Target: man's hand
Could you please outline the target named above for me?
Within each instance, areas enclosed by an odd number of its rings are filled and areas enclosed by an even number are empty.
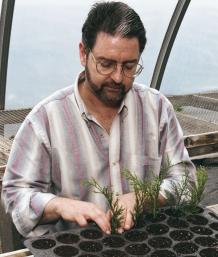
[[[111,230],[110,222],[108,217],[104,211],[96,205],[93,203],[82,201],[65,198],[59,197],[57,197],[48,202],[48,203],[45,208],[44,212],[43,217],[40,223],[42,224],[50,222],[57,220],[61,218],[65,220],[70,222],[74,222],[78,223],[82,227],[87,225],[90,220],[94,221],[105,233],[110,234]]]
[[[123,215],[124,217],[120,228],[118,228],[118,233],[122,233],[125,231],[123,230],[128,230],[134,226],[133,217],[135,202],[135,193],[133,192],[129,192],[131,193],[124,194],[118,197],[119,201],[119,205],[123,207],[124,211]]]
[[[136,198],[134,192],[129,192],[131,193],[124,194],[118,197],[119,201],[119,206],[122,206],[124,210],[123,217],[124,215],[124,219],[123,220],[120,228],[118,228],[118,233],[122,233],[125,231],[123,230],[128,230],[134,226],[133,215],[135,211],[134,210]],[[166,200],[160,193],[158,199],[160,207],[164,206],[166,204]],[[106,215],[110,216],[111,212],[109,211],[110,212]],[[145,207],[146,209],[146,205],[145,203]]]

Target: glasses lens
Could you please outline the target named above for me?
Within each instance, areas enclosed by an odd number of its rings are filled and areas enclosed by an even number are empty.
[[[103,75],[108,75],[112,73],[114,71],[115,67],[115,63],[113,62],[99,62],[97,63],[96,64],[96,68],[99,73]]]
[[[130,78],[138,76],[141,72],[143,68],[142,65],[138,64],[136,65],[130,69],[129,68],[124,66],[123,71],[125,76]]]

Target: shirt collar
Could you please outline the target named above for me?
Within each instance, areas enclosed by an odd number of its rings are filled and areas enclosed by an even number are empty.
[[[79,83],[83,82],[85,79],[85,71],[83,71],[77,75],[74,86],[74,93],[75,99],[77,103],[77,105],[81,114],[82,117],[83,115],[83,117],[88,115],[88,111],[80,95],[79,90]]]

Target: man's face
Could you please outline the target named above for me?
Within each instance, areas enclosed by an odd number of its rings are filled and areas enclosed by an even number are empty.
[[[122,38],[118,36],[113,36],[106,33],[101,32],[97,35],[96,42],[91,53],[85,56],[85,61],[81,64],[85,65],[86,79],[85,83],[87,87],[91,92],[96,97],[107,106],[115,107],[119,106],[121,102],[124,98],[127,92],[131,89],[134,78],[130,78],[125,75],[122,70],[123,65],[127,65],[127,67],[133,63],[138,61],[140,56],[138,38]],[[111,73],[107,75],[99,73],[96,69],[96,62],[103,62],[103,65],[106,65],[111,62],[117,64],[115,70]],[[81,54],[81,45],[80,47],[80,56]]]

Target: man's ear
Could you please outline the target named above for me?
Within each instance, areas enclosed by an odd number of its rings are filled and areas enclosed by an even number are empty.
[[[79,47],[80,61],[83,67],[84,66],[85,68],[86,63],[86,59],[87,57],[85,47],[83,43],[84,42],[80,42]]]

